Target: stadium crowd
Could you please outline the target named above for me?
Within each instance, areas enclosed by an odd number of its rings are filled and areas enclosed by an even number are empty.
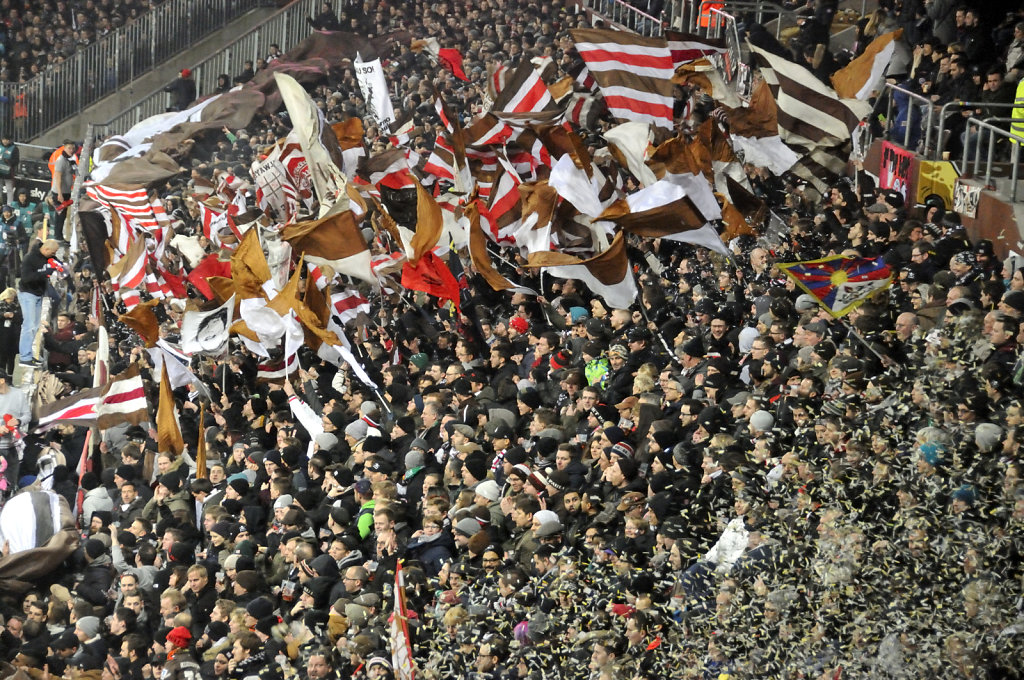
[[[998,258],[992,242],[970,240],[958,215],[933,202],[915,206],[896,191],[879,191],[863,170],[820,197],[799,179],[746,165],[747,182],[780,220],[730,242],[731,259],[676,240],[629,238],[628,254],[641,294],[629,309],[609,308],[579,281],[538,275],[506,251],[503,273],[540,294],[496,292],[465,263],[460,313],[420,293],[371,295],[372,313],[356,335],[357,355],[376,388],[304,348],[292,380],[258,382],[258,358],[239,343],[224,360],[196,359],[191,366],[202,383],[174,390],[187,452],[177,457],[159,450],[155,428],[118,426],[104,431],[93,468],[75,483],[85,430],[66,425],[35,434],[9,373],[0,374],[1,437],[10,491],[53,464],[48,483],[74,507],[81,486],[81,544],[64,566],[4,599],[0,656],[34,678],[263,680],[399,677],[392,665],[396,567],[402,563],[412,657],[422,678],[1015,678],[1024,654],[1024,492],[1018,441],[1022,425],[1024,257]],[[465,122],[485,105],[487,67],[547,55],[566,74],[578,59],[566,30],[586,20],[547,3],[484,1],[347,6],[338,18],[328,4],[313,23],[374,35],[402,27],[461,47],[468,84],[403,46],[385,66],[417,128],[411,148],[428,155],[438,121],[430,81]],[[274,114],[235,131],[195,140],[191,169],[159,190],[178,234],[166,253],[167,270],[185,273],[216,247],[204,236],[194,187],[228,172],[246,182],[251,160],[290,130],[286,117]],[[66,280],[69,292],[44,339],[48,370],[71,391],[91,386],[98,328],[90,302],[97,275],[86,259]],[[835,318],[774,265],[850,252],[887,262],[895,281],[842,318]],[[367,113],[354,72],[344,67],[312,87],[313,98],[331,123]],[[151,386],[156,376],[136,334],[114,320],[117,302],[105,289],[112,374],[139,363]],[[933,0],[909,13],[923,38],[907,38],[915,56],[939,45],[958,53],[944,16],[926,22],[946,1]],[[177,341],[180,311],[161,304],[162,337]],[[6,292],[0,300],[8,339],[21,310]],[[602,120],[582,136],[595,152],[611,122]],[[25,258],[36,270],[50,243],[34,239]],[[1006,65],[1020,39],[981,54]],[[715,103],[699,95],[693,117],[710,117]],[[197,476],[196,451],[205,440],[208,475]],[[369,126],[373,155],[388,146]]]
[[[45,3],[33,3],[9,0],[3,3],[4,18],[0,22],[0,81],[25,82],[45,71],[49,66],[60,63],[75,53],[125,24],[136,19],[157,3],[141,2],[113,2],[109,0],[86,0],[82,2],[53,1]]]

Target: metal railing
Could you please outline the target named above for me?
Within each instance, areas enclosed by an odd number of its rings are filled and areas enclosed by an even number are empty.
[[[746,95],[749,88],[749,59],[745,58],[744,43],[740,40],[736,16],[713,7],[710,12],[714,18],[715,34],[708,37],[724,39],[726,50],[724,54],[719,57],[721,70],[726,82],[731,84],[739,78],[737,93],[742,96]]]
[[[662,19],[646,13],[638,8],[623,0],[586,0],[589,8],[600,14],[608,20],[615,23],[624,28],[643,36],[651,37],[660,36],[662,32]]]
[[[306,21],[307,17],[316,15],[323,0],[296,0],[255,27],[249,32],[227,45],[215,55],[191,67],[199,96],[214,93],[220,73],[231,75],[240,72],[246,60],[256,61],[267,56],[271,44],[277,44],[283,52],[307,37],[311,30]],[[169,95],[161,88],[140,97],[137,103],[106,123],[105,134],[121,134],[143,119],[167,111]]]
[[[946,131],[945,124],[950,115],[951,111],[967,108],[1011,109],[1018,105],[1013,102],[1006,103],[988,102],[973,102],[953,101],[945,104],[939,109],[939,113],[936,136],[935,135],[936,142],[932,160],[940,160],[945,146],[944,134]]]
[[[268,0],[166,0],[138,18],[129,22],[47,69],[26,83],[0,82],[0,128],[11,132],[15,139],[26,140],[34,138],[92,104],[124,87],[143,73],[171,59],[203,38],[257,7],[267,4]]]
[[[796,25],[796,13],[768,0],[683,0],[668,4],[664,14],[666,25],[671,29],[684,31],[705,37],[714,37],[723,30],[716,17],[716,13],[727,12],[734,17],[749,16],[755,23],[762,24],[774,22],[775,37],[778,38],[784,23]]]
[[[965,108],[1010,109],[1014,107],[1014,103],[1005,103],[955,100],[940,106],[927,97],[895,84],[885,83],[882,96],[886,98],[885,124],[883,138],[894,142],[894,130],[897,121],[893,118],[894,100],[898,93],[919,104],[914,106],[909,100],[906,106],[906,116],[898,125],[905,128],[902,133],[902,144],[906,149],[917,148],[928,160],[941,161],[945,145],[946,122],[953,113]],[[915,128],[915,117],[918,121]]]
[[[894,84],[885,83],[882,95],[887,97],[884,138],[891,140],[894,123],[893,115],[894,100],[897,93],[904,95],[909,99],[920,102],[922,106],[926,107],[927,113],[924,128],[925,139],[924,144],[926,149],[930,146],[934,108],[934,103],[926,97]],[[903,144],[904,148],[911,148],[913,125],[913,120],[916,107],[908,102],[905,121],[902,123],[905,127]]]
[[[973,162],[974,166],[972,176],[979,177],[981,149],[985,135],[981,134],[982,130],[988,131],[988,146],[984,184],[985,188],[991,186],[992,170],[995,161],[996,136],[1007,138],[1010,148],[1010,202],[1016,202],[1020,160],[1020,149],[1024,141],[1023,137],[995,125],[995,123],[1023,123],[1024,119],[1003,117],[999,118],[991,118],[983,120],[971,116],[966,123],[969,130],[972,125],[977,127],[979,132],[975,141],[975,153]],[[969,144],[964,144],[964,150],[962,168],[965,173],[971,161]]]

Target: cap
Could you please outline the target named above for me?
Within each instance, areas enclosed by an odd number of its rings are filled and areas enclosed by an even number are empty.
[[[828,326],[824,322],[819,320],[808,324],[804,324],[804,329],[808,331],[812,332],[818,335],[825,335],[828,330]]]
[[[475,488],[475,492],[486,499],[491,502],[497,501],[500,495],[500,490],[497,483],[493,480],[486,480],[479,483]]]
[[[182,77],[187,78],[191,77],[192,73],[192,71],[188,68],[183,68],[180,73]]]
[[[682,351],[689,356],[697,358],[705,356],[705,350],[702,342],[696,338],[692,338],[683,344]]]
[[[510,427],[500,420],[496,421],[491,420],[485,426],[485,432],[493,439],[510,439],[513,433]]]
[[[737,406],[745,404],[752,394],[748,392],[739,392],[725,400],[732,406]]]
[[[646,497],[644,493],[636,491],[626,493],[622,498],[616,508],[617,511],[622,512],[626,512],[644,504]]]

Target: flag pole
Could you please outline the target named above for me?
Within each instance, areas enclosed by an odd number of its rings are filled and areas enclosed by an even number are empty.
[[[891,364],[897,367],[898,372],[902,373],[903,369],[902,365],[890,356],[882,354],[869,344],[864,337],[860,335],[846,319],[842,318],[840,321],[852,336],[857,340],[876,357],[885,367]]]

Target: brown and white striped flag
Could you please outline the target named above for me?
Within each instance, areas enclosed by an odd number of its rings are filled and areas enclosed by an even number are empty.
[[[664,39],[639,36],[617,31],[598,29],[575,29],[570,32],[580,54],[597,83],[612,116],[620,120],[636,120],[671,129],[673,125],[673,87],[674,63],[668,44]]]
[[[822,147],[833,147],[850,139],[852,132],[863,118],[871,113],[871,103],[854,99],[843,99],[806,68],[755,46],[750,47],[761,65],[761,73],[771,90],[776,102],[779,133],[786,144],[803,147],[807,151]]]

